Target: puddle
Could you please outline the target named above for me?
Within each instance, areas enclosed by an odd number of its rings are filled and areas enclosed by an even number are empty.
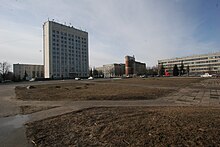
[[[5,127],[9,126],[15,128],[21,128],[25,122],[27,122],[29,120],[28,115],[17,115],[15,116],[0,118],[0,129],[1,127]]]
[[[25,127],[23,126],[24,122],[25,124],[29,119],[28,115],[15,115],[17,116],[13,116],[0,118],[0,141],[2,146],[17,146],[21,147],[25,146],[29,146],[27,142],[26,136],[25,133]]]

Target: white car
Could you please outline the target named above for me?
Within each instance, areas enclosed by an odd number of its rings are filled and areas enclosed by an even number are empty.
[[[94,78],[93,77],[89,77],[88,80],[93,80]]]
[[[35,78],[33,78],[28,81],[32,82],[35,81]]]
[[[201,77],[206,78],[211,77],[213,76],[208,73],[203,74],[205,75],[201,75]]]
[[[80,78],[75,78],[75,80],[80,80]]]

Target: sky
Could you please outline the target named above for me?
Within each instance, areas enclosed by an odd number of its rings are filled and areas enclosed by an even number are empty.
[[[43,40],[42,31],[43,23],[53,19],[57,22],[64,24],[71,25],[77,28],[87,31],[89,35],[89,63],[91,67],[98,67],[105,64],[118,63],[123,63],[125,55],[135,56],[136,60],[141,62],[145,62],[148,67],[156,65],[158,60],[163,59],[188,56],[198,54],[202,54],[220,52],[220,0],[0,0],[0,62],[5,61],[11,64],[19,63],[30,64],[43,64]]]

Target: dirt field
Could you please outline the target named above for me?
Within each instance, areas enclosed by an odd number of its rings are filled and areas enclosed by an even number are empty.
[[[68,84],[52,85],[46,86],[48,85],[34,86],[36,87],[32,89],[20,88],[16,88],[16,96],[18,99],[27,100],[45,100],[49,101],[58,100],[126,100],[155,99],[162,96],[168,95],[173,90],[167,89],[153,88],[139,87],[123,85],[101,84],[90,84],[74,83],[72,84]]]
[[[153,78],[130,78],[123,80],[111,80],[110,82],[114,83],[125,84],[135,84],[147,86],[158,87],[182,87],[187,86],[193,83],[197,83],[204,80],[205,79],[200,78],[186,77],[157,77]]]
[[[220,134],[220,109],[211,107],[115,107],[113,108],[93,108],[71,113],[65,115],[52,118],[27,124],[27,131],[26,133],[29,140],[33,142],[38,146],[219,146],[220,142],[219,138]]]
[[[86,82],[79,82],[73,81],[73,83],[64,84],[48,85],[43,85],[35,86],[30,89],[23,87],[16,87],[16,98],[24,100],[45,100],[49,101],[64,100],[139,100],[156,99],[156,98],[169,95],[171,92],[175,92],[176,89],[182,87],[189,85],[192,83],[201,81],[201,78],[152,78],[142,79],[133,78],[131,79],[115,80],[96,82],[84,83]]]

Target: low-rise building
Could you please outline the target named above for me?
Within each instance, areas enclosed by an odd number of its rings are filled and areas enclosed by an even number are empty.
[[[188,56],[184,57],[180,57],[168,59],[158,60],[158,66],[160,69],[162,65],[163,66],[166,72],[172,75],[174,65],[176,64],[179,68],[183,62],[184,68],[186,71],[188,67],[189,73],[189,74],[196,75],[200,75],[204,73],[220,73],[220,52],[218,52],[216,53],[207,54]]]
[[[121,64],[113,63],[115,64],[110,64],[104,65],[101,67],[97,67],[96,69],[97,71],[101,71],[103,74],[105,78],[114,77],[120,77],[124,75],[125,73],[125,64]]]
[[[25,80],[30,80],[32,78],[43,78],[44,76],[44,67],[43,65],[39,65],[25,64],[21,64],[17,63],[19,64],[13,64],[13,70],[15,77],[19,79],[23,79],[25,76]]]
[[[134,55],[133,57],[129,56],[125,56],[125,64],[119,63],[121,64],[116,64],[118,63],[104,65],[101,67],[97,67],[96,70],[102,72],[105,78],[112,77],[117,77],[128,76],[141,75],[145,75],[146,73],[146,64],[144,63],[139,62],[135,61]]]

